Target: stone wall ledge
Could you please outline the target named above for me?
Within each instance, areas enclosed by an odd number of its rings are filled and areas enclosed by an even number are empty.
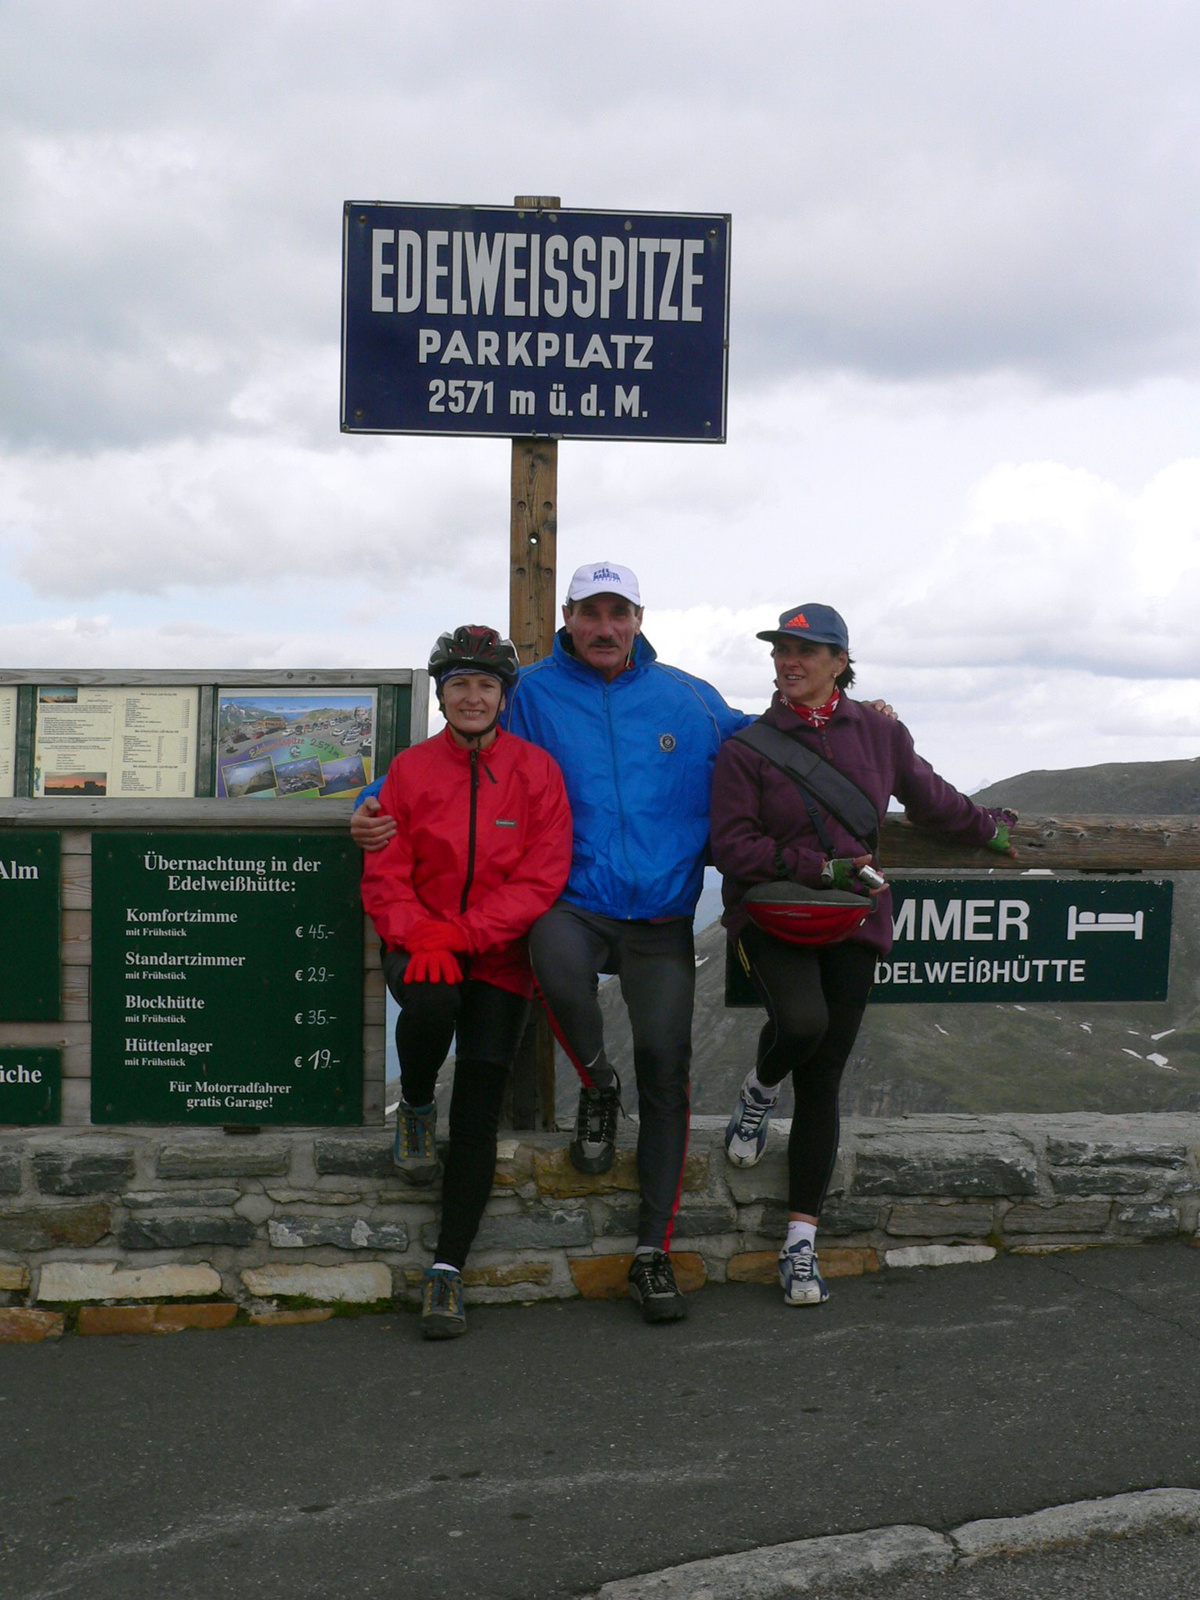
[[[436,1240],[439,1188],[410,1190],[392,1169],[387,1129],[275,1129],[257,1136],[227,1136],[215,1131],[124,1127],[0,1130],[0,1307],[42,1309],[204,1295],[264,1316],[311,1302],[359,1305],[416,1298]],[[1200,1205],[1200,1114],[1073,1115],[916,1115],[891,1119],[847,1119],[819,1244],[841,1273],[984,1259],[992,1252],[1036,1253],[1196,1236]],[[478,1301],[526,1300],[617,1292],[621,1260],[633,1247],[637,1205],[633,1118],[621,1124],[619,1156],[610,1173],[586,1179],[569,1167],[566,1132],[505,1133],[493,1192],[470,1265],[469,1295]],[[774,1124],[763,1159],[754,1169],[734,1169],[723,1158],[724,1117],[696,1117],[673,1243],[688,1262],[689,1281],[766,1281],[786,1226],[786,1121]],[[10,1318],[12,1328],[44,1325]]]

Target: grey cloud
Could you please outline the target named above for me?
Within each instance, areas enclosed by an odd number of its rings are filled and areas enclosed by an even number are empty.
[[[33,454],[8,460],[0,477],[0,538],[10,546],[15,574],[39,594],[87,599],[110,591],[159,596],[181,586],[199,590],[258,585],[274,597],[283,578],[337,578],[400,591],[435,573],[474,571],[479,540],[494,540],[495,508],[505,503],[488,478],[504,479],[500,458],[475,456],[476,476],[465,470],[451,481],[419,470],[419,449],[402,459],[356,440],[321,453],[277,441],[225,438],[202,446],[183,440],[151,449],[67,458]]]
[[[1199,147],[1193,86],[1200,22],[1186,10],[1022,2],[1005,7],[766,4],[736,16],[720,4],[526,5],[519,28],[494,4],[361,4],[350,11],[277,4],[172,8],[120,0],[112,5],[46,4],[10,17],[0,82],[9,112],[0,157],[10,199],[3,225],[10,260],[0,311],[15,330],[0,387],[9,436],[94,447],[227,426],[230,395],[269,371],[275,346],[336,340],[341,200],[351,198],[507,200],[515,185],[554,189],[571,205],[730,208],[734,214],[734,374],[742,385],[796,369],[842,368],[889,376],[1016,369],[1065,386],[1196,370],[1198,220],[1179,197],[1195,191]],[[309,425],[332,418],[333,396],[312,393]]]

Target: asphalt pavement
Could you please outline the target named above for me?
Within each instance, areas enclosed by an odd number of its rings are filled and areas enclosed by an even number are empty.
[[[0,1593],[5,1599],[255,1596],[257,1600],[483,1597],[524,1600],[592,1594],[605,1582],[694,1560],[802,1539],[910,1523],[936,1529],[1162,1485],[1200,1489],[1200,1252],[1173,1245],[1001,1259],[987,1265],[887,1273],[835,1282],[826,1307],[789,1310],[771,1288],[712,1285],[690,1298],[687,1322],[647,1328],[629,1302],[559,1302],[472,1310],[466,1339],[428,1345],[407,1312],[300,1327],[149,1337],[67,1338],[56,1344],[0,1347]],[[959,1587],[946,1598],[1010,1592]],[[1192,1541],[1174,1540],[1182,1559],[1194,1561]]]

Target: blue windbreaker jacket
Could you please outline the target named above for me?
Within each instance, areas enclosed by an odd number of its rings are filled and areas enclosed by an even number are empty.
[[[646,919],[693,915],[701,889],[708,837],[711,784],[716,753],[725,739],[754,719],[730,708],[711,684],[661,663],[646,639],[637,636],[633,665],[611,682],[573,656],[560,629],[552,655],[523,669],[503,719],[510,730],[552,754],[564,775],[574,823],[573,861],[564,899],[588,911],[616,919]]]

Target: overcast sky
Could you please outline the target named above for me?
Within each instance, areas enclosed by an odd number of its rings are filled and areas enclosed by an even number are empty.
[[[0,317],[1,664],[16,667],[421,665],[441,628],[471,619],[506,627],[509,447],[505,441],[342,437],[337,426],[341,208],[346,199],[506,204],[518,193],[557,193],[569,207],[728,211],[733,217],[729,442],[724,445],[565,442],[560,449],[559,572],[598,558],[629,562],[642,576],[647,634],[662,656],[709,678],[737,705],[765,704],[770,666],[753,632],[795,603],[822,599],[847,615],[863,693],[890,697],[935,765],[966,789],[1029,768],[1200,755],[1200,126],[1200,10],[1193,4],[967,0],[757,4],[668,3],[269,3],[8,0],[0,9]]]

